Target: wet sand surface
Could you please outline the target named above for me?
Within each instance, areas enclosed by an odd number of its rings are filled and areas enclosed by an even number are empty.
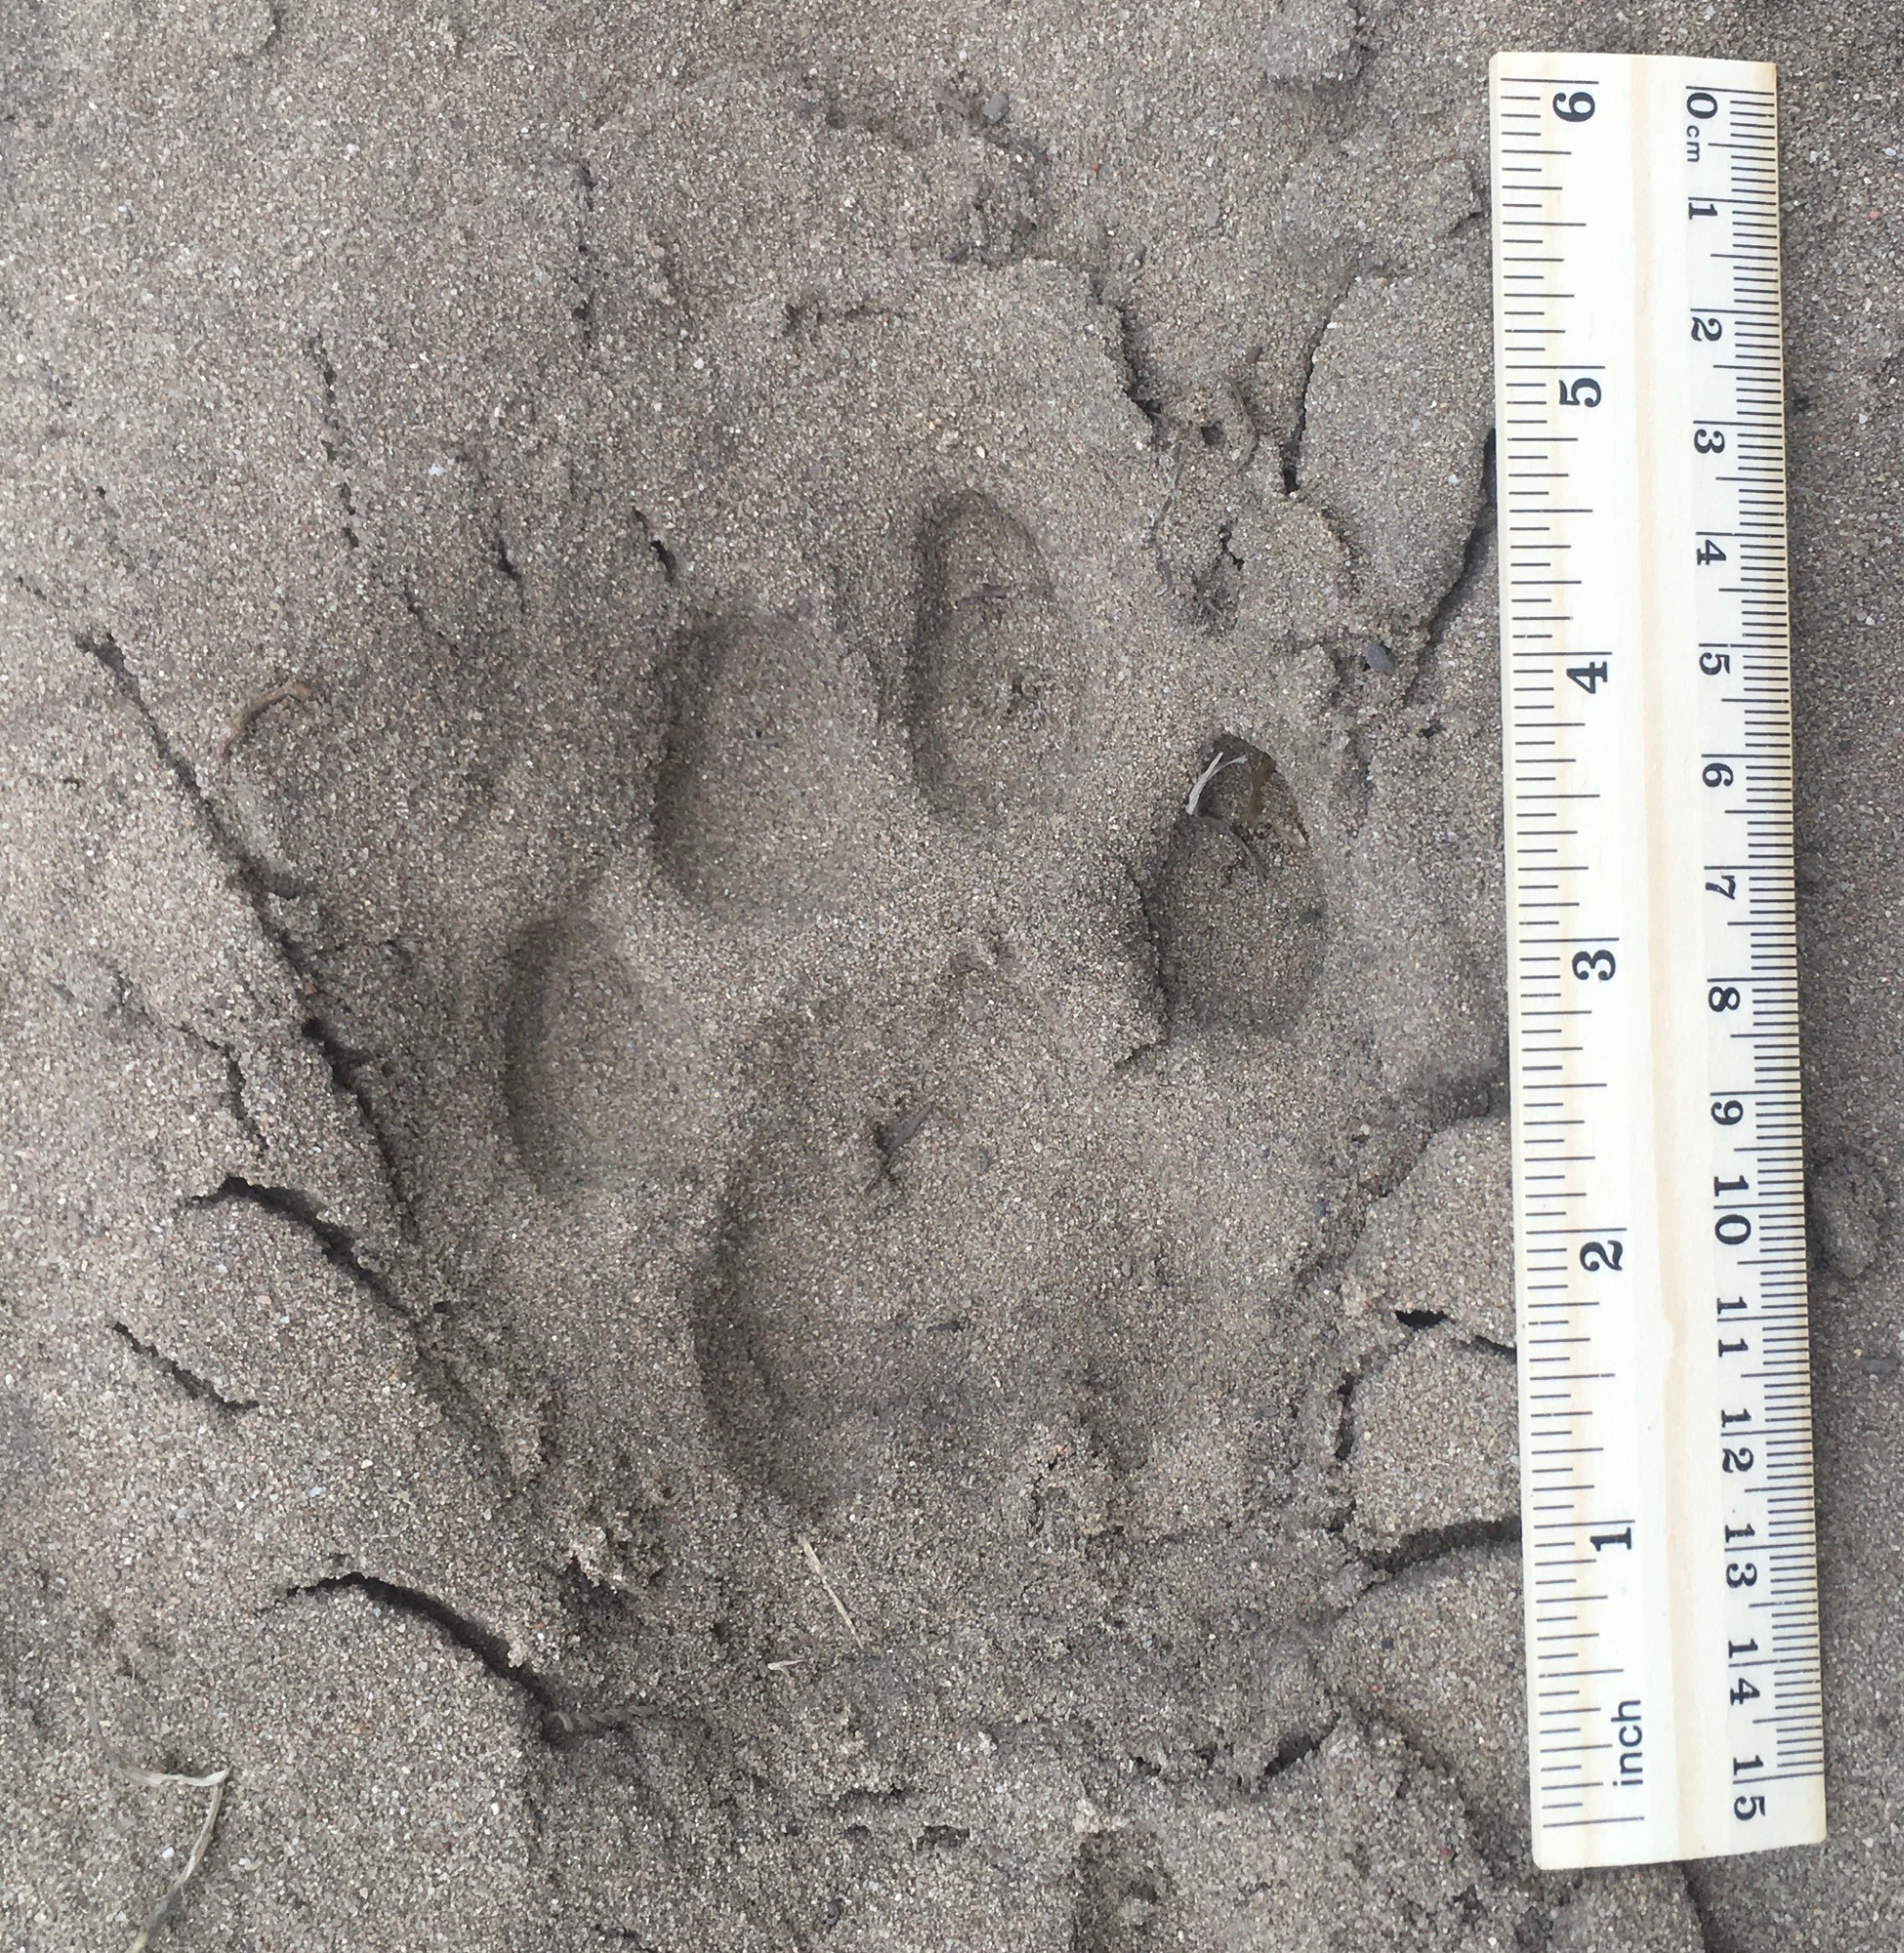
[[[186,1861],[209,1793],[115,1771],[231,1772],[214,1840],[157,1943],[196,1948],[885,1949],[976,1953],[1552,1948],[1574,1953],[1889,1953],[1904,1940],[1895,1780],[1904,1406],[1892,1205],[1904,1082],[1899,968],[1899,18],[1842,6],[1182,5],[353,8],[201,0],[167,8],[0,3],[0,1943],[30,1950],[125,1946]],[[1781,62],[1801,939],[1831,1842],[1819,1850],[1583,1877],[1537,1874],[1527,1857],[1508,1182],[1485,107],[1486,58],[1509,46],[1726,54]]]

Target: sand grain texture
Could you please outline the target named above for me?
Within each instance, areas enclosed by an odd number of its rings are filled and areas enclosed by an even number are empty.
[[[160,1946],[1143,1953],[1148,1948],[1892,1949],[1904,1939],[1892,1782],[1901,1657],[1893,1517],[1904,1419],[1891,1208],[1904,1055],[1896,1024],[1898,23],[1836,7],[1231,4],[1133,14],[787,4],[745,13],[479,4],[439,12],[196,0],[181,9],[0,4],[0,1126],[8,1142],[0,1224],[0,1939],[36,1953],[125,1944],[184,1862],[203,1802],[113,1776],[88,1717],[145,1769],[231,1772],[217,1833]],[[1820,1852],[1576,1881],[1526,1862],[1513,1479],[1484,125],[1489,52],[1567,44],[1774,58],[1784,63],[1801,865],[1833,1842]]]

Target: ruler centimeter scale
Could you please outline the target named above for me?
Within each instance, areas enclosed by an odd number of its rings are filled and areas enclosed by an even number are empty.
[[[1811,1458],[1797,998],[1775,80],[1770,65],[1667,58],[1504,53],[1491,65],[1495,341],[1523,1554],[1534,1859],[1549,1868],[1649,1862],[1816,1842],[1825,1833]]]

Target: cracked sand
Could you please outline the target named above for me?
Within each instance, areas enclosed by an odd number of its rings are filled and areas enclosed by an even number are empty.
[[[158,32],[32,17],[0,54],[12,116],[0,471],[9,516],[0,681],[7,716],[0,1060],[12,1196],[0,1261],[9,1463],[5,1889],[32,1946],[101,1944],[177,1833],[103,1795],[79,1699],[145,1753],[232,1759],[218,1835],[165,1932],[181,1944],[1138,1949],[1179,1944],[1890,1948],[1900,1906],[1881,1850],[1564,1881],[1525,1863],[1502,1158],[1499,788],[1481,210],[1482,68],[1504,21],[1461,10],[1292,4],[1242,10],[1102,23],[835,10],[821,50],[797,14],[658,16],[641,34],[561,12],[431,23],[201,6]],[[1836,1808],[1879,1837],[1895,1625],[1863,1557],[1889,1521],[1889,1075],[1850,1000],[1883,989],[1883,802],[1849,810],[1822,737],[1889,738],[1885,661],[1806,554],[1808,528],[1883,500],[1891,357],[1849,295],[1885,271],[1888,227],[1835,238],[1824,165],[1794,170],[1792,365],[1811,416],[1794,449],[1801,622],[1801,812],[1829,964],[1806,989],[1829,1274],[1819,1402]],[[1790,114],[1850,151],[1878,56],[1848,21],[1774,8],[1751,35],[1786,62]],[[1723,45],[1739,21],[1673,7],[1572,23],[1613,44]],[[1864,615],[1895,582],[1876,535],[1859,538]],[[1829,1438],[1856,1417],[1883,1427],[1876,1467]]]

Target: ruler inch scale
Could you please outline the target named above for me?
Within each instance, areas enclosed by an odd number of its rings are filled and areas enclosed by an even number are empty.
[[[1671,1860],[1814,1843],[1825,1835],[1799,1062],[1775,69],[1739,61],[1512,52],[1495,57],[1490,75],[1499,546],[1523,1569],[1533,1858],[1553,1869]]]

